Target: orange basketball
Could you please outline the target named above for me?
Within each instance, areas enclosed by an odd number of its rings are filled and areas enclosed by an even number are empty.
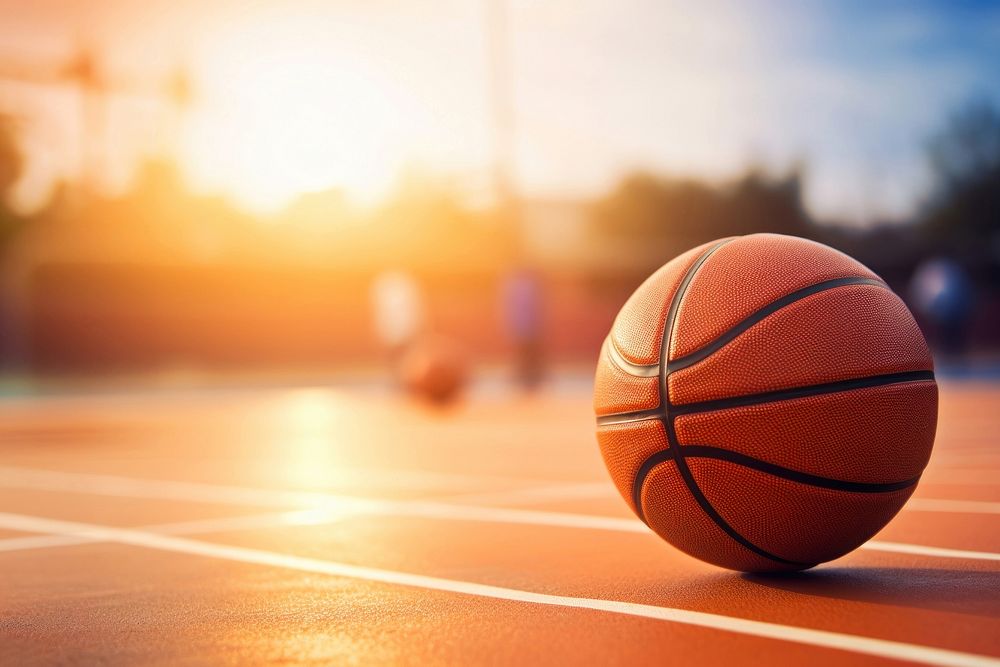
[[[467,371],[465,357],[457,344],[443,337],[432,337],[415,342],[405,353],[399,363],[399,379],[404,389],[411,395],[434,405],[443,406],[453,403],[459,398],[467,383]]]
[[[636,290],[619,313],[604,344],[597,370],[594,402],[599,446],[613,481],[632,510],[660,536],[686,553],[725,568],[759,572],[803,569],[844,555],[868,540],[898,512],[914,490],[932,449],[937,417],[937,391],[930,352],[909,310],[881,279],[857,261],[822,244],[788,236],[757,234],[714,241],[682,254],[658,270]]]

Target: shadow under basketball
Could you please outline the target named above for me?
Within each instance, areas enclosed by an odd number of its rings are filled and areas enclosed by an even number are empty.
[[[871,603],[945,611],[989,617],[1000,616],[1000,572],[952,569],[873,567],[828,567],[808,571],[779,574],[743,574],[739,577],[751,585],[783,590],[803,595]]]

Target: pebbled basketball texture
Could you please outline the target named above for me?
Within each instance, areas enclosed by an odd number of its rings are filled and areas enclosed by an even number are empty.
[[[844,555],[870,539],[900,510],[913,491],[930,455],[936,430],[937,392],[931,355],[917,324],[903,302],[874,273],[848,256],[816,242],[781,235],[757,234],[706,243],[674,259],[648,278],[622,307],[601,350],[595,381],[597,438],[611,478],[629,506],[661,537],[692,556],[722,567],[753,572],[800,570]]]

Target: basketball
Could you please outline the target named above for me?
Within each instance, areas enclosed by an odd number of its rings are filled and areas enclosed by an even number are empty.
[[[596,373],[594,402],[599,447],[613,481],[630,508],[657,534],[682,551],[714,565],[747,572],[797,571],[840,557],[866,542],[891,520],[913,492],[931,453],[937,422],[937,390],[930,351],[907,306],[878,276],[845,254],[819,243],[782,235],[756,234],[724,239],[694,248],[661,267],[636,290],[620,311],[602,348]]]
[[[399,379],[405,391],[410,395],[432,405],[442,406],[454,403],[461,395],[469,378],[466,359],[459,346],[454,342],[439,335],[414,342],[404,353],[399,364]]]

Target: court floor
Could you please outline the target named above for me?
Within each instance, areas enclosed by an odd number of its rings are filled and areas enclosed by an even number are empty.
[[[612,487],[597,451],[587,388],[554,390],[529,399],[495,392],[472,399],[452,411],[433,411],[378,392],[322,388],[152,392],[4,400],[0,409],[0,664],[240,664],[249,662],[367,664],[573,663],[580,664],[867,664],[906,662],[940,665],[1000,665],[1000,384],[944,383],[936,451],[912,501],[874,540],[842,559],[793,576],[750,576],[712,568],[672,549],[631,515]]]

